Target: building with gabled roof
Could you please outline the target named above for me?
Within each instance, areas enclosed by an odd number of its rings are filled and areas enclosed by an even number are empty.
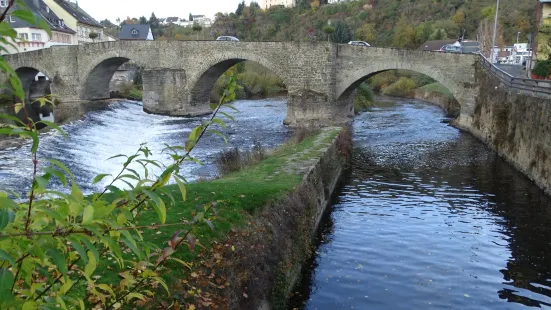
[[[83,43],[102,42],[108,40],[104,37],[103,26],[87,13],[83,8],[79,6],[78,2],[74,2],[67,0],[44,0],[47,5],[54,11],[56,15],[63,19],[68,26],[77,33],[78,42]],[[96,38],[92,39],[90,35],[94,33],[98,34]]]

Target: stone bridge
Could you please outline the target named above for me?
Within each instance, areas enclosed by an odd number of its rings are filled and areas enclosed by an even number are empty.
[[[233,65],[246,60],[257,62],[272,71],[281,78],[288,90],[288,112],[286,123],[293,125],[303,124],[314,125],[346,123],[353,115],[352,95],[359,84],[374,74],[390,69],[406,69],[424,74],[438,81],[451,91],[460,104],[462,119],[469,119],[473,114],[477,89],[474,82],[476,55],[426,52],[379,48],[368,48],[319,42],[227,42],[205,41],[120,41],[74,46],[57,46],[52,48],[6,56],[6,60],[18,72],[27,92],[36,72],[43,72],[51,81],[51,92],[59,96],[60,102],[55,114],[57,121],[63,121],[79,111],[79,105],[94,100],[109,98],[109,82],[118,67],[130,60],[144,68],[143,74],[144,110],[153,113],[181,116],[189,116],[209,113],[210,93],[217,78]]]

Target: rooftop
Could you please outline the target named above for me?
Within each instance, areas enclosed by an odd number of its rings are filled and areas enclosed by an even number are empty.
[[[146,24],[126,24],[121,27],[121,30],[119,36],[119,40],[146,40],[150,31],[150,26]]]
[[[47,6],[43,0],[23,0],[24,4],[27,5],[35,17],[42,19],[46,22],[52,31],[66,32],[67,33],[73,34],[76,32],[71,29]],[[23,20],[18,18],[14,18],[15,22],[11,23],[12,28],[36,27],[36,25],[27,22]]]
[[[103,26],[93,18],[80,7],[79,8],[78,3],[74,3],[67,0],[55,0],[61,7],[75,18],[78,22],[92,26],[99,27],[103,28]]]

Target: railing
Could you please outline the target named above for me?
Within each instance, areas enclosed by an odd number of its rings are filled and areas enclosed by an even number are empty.
[[[530,96],[547,98],[551,98],[551,80],[538,80],[526,78],[516,77],[510,74],[499,68],[493,64],[481,54],[479,54],[480,63],[490,74],[499,79],[502,84],[506,87],[514,89],[520,92]]]

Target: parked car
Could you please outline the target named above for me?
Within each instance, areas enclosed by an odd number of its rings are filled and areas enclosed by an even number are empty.
[[[347,44],[357,46],[371,47],[370,46],[367,42],[361,41],[351,41]]]
[[[228,41],[239,42],[239,39],[235,38],[237,37],[229,36],[221,36],[217,38],[216,41]]]
[[[440,50],[442,52],[446,52],[461,53],[462,51],[461,46],[458,46],[454,44],[447,44],[443,46],[442,47]]]

